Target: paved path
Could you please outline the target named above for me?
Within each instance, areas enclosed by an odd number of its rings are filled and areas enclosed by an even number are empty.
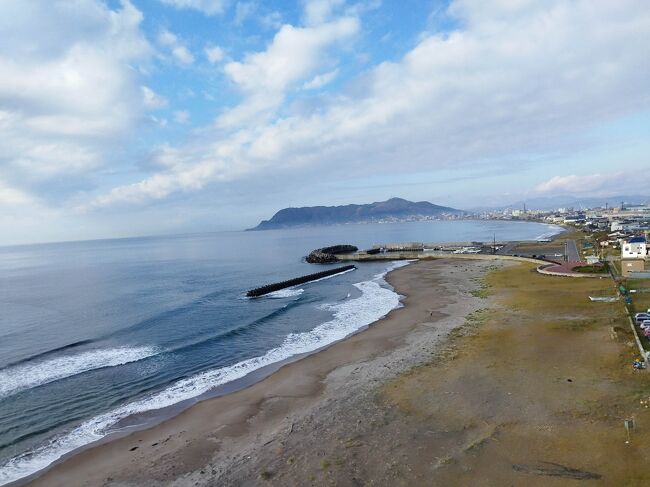
[[[567,240],[566,244],[567,260],[570,262],[577,262],[581,261],[581,260],[575,240]]]
[[[586,262],[563,262],[553,265],[542,266],[538,271],[543,274],[546,273],[555,273],[558,275],[563,275],[571,277],[604,277],[600,274],[583,273],[575,272],[572,269],[578,266],[586,265]]]
[[[501,248],[496,252],[499,255],[512,255],[514,252],[515,247],[517,246],[518,242],[508,242]]]

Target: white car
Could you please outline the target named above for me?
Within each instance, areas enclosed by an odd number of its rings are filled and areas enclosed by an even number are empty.
[[[645,329],[643,330],[650,328],[650,319],[648,320],[646,320],[642,321],[640,325],[639,325],[641,329]]]

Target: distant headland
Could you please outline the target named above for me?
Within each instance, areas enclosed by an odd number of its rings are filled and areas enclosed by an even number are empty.
[[[351,223],[366,223],[412,221],[439,219],[462,216],[465,212],[454,208],[436,205],[426,201],[414,202],[399,198],[392,198],[386,201],[360,205],[354,204],[339,206],[323,206],[292,208],[286,208],[279,211],[269,220],[264,220],[251,230],[265,230],[278,229],[301,226],[327,225]]]

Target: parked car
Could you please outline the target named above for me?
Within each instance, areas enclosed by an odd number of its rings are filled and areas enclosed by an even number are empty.
[[[637,313],[635,316],[635,320],[638,324],[641,321],[645,320],[650,319],[650,315],[649,315],[645,313]]]
[[[640,328],[645,329],[646,329],[650,328],[650,320],[644,320],[639,324]]]

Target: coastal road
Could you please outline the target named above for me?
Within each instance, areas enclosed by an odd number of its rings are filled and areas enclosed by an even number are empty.
[[[575,240],[566,240],[566,248],[567,260],[570,262],[577,262],[581,261],[581,260]]]
[[[508,242],[501,248],[496,252],[499,255],[512,255],[516,246],[517,246],[518,242]]]

